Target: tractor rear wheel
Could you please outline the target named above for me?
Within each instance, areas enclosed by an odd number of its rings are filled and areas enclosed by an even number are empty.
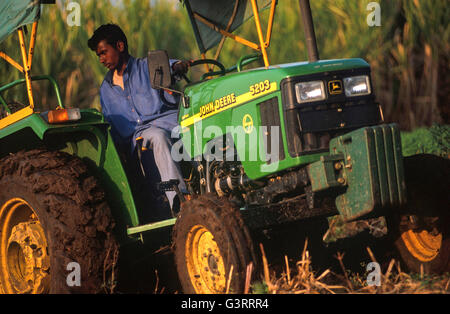
[[[401,212],[388,218],[388,226],[395,245],[401,259],[409,271],[439,274],[450,271],[450,214],[448,210],[450,203],[450,197],[448,191],[450,184],[450,160],[431,155],[416,155],[404,158],[405,170],[405,177],[408,200],[407,205]]]
[[[247,266],[255,259],[253,245],[248,231],[240,215],[239,209],[225,198],[218,198],[211,194],[207,194],[183,203],[174,228],[173,237],[173,245],[176,265],[179,277],[184,293],[213,294],[220,294],[228,291],[232,293],[243,293],[245,284]]]
[[[113,258],[118,250],[118,246],[112,234],[113,223],[109,209],[104,197],[104,193],[99,187],[94,177],[90,175],[87,168],[79,158],[60,152],[51,152],[43,150],[33,150],[10,155],[0,160],[0,285],[2,292],[11,294],[32,293],[88,293],[105,292],[110,284],[105,276],[113,270]]]

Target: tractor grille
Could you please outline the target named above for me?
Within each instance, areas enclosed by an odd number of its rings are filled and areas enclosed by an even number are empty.
[[[285,159],[285,154],[283,142],[282,137],[282,132],[281,128],[279,111],[278,98],[274,97],[259,104],[260,113],[261,121],[261,126],[266,127],[266,136],[263,136],[265,148],[270,158],[267,162],[268,164],[279,161]],[[278,150],[277,154],[272,151],[272,127],[278,127]]]
[[[319,152],[324,152],[328,150],[330,140],[335,137],[364,126],[370,126],[382,123],[379,105],[375,102],[375,98],[373,94],[350,98],[346,97],[344,92],[337,94],[332,94],[327,90],[327,97],[325,100],[306,104],[298,104],[295,95],[295,83],[319,80],[324,82],[325,86],[335,81],[341,81],[346,77],[360,75],[371,75],[368,68],[355,69],[340,71],[319,73],[303,76],[288,78],[282,81],[281,85],[282,89],[283,105],[286,124],[286,130],[289,153],[292,157],[297,157],[301,155]]]

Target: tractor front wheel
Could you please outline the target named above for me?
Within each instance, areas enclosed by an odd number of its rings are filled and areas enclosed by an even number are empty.
[[[174,228],[173,241],[175,261],[179,277],[184,293],[212,294],[231,293],[243,293],[247,266],[254,260],[253,245],[249,233],[240,216],[239,209],[226,199],[217,197],[213,195],[203,195],[197,198],[183,203]]]
[[[397,225],[397,236],[394,242],[402,261],[407,267],[409,271],[419,273],[440,274],[450,271],[450,240],[447,229],[449,224],[445,225],[438,217],[418,217],[414,215],[403,215],[394,220]]]
[[[405,178],[407,193],[407,206],[400,212],[388,217],[388,228],[400,258],[409,271],[439,274],[450,271],[450,214],[448,210],[450,203],[450,197],[448,190],[450,183],[450,159],[424,154],[404,158],[405,172]]]

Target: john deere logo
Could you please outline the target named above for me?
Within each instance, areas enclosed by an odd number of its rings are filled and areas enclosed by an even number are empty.
[[[244,132],[247,133],[247,134],[252,132],[253,130],[253,121],[252,117],[248,114],[245,114],[243,118],[242,124],[243,126]]]
[[[341,94],[343,91],[342,85],[342,81],[340,80],[336,80],[328,82],[328,86],[329,92],[331,95]]]

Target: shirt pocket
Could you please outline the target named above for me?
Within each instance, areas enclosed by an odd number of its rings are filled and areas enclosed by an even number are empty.
[[[147,90],[141,89],[137,89],[133,96],[133,101],[136,108],[139,113],[144,116],[151,116],[157,114],[161,111],[162,102],[159,96],[159,91],[149,88]]]

